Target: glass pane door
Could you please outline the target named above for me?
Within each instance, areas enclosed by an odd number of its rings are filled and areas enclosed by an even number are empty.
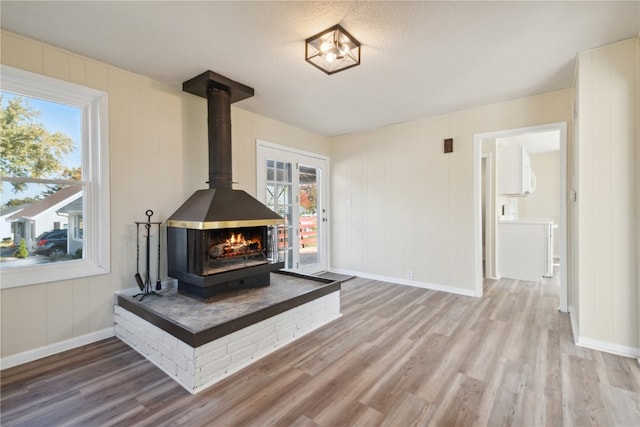
[[[285,259],[285,268],[301,273],[312,274],[327,270],[327,227],[325,199],[326,195],[326,159],[289,151],[285,148],[258,141],[257,154],[259,168],[265,168],[258,171],[258,198],[285,219],[285,225],[279,233],[279,248]]]
[[[293,255],[293,240],[289,236],[295,235],[293,227],[293,196],[292,188],[293,184],[292,179],[292,163],[267,159],[266,162],[266,197],[265,204],[275,212],[285,219],[285,223],[283,227],[279,227],[278,244],[278,250],[285,253],[285,269],[293,268],[294,264]]]
[[[299,243],[299,268],[319,263],[318,242],[318,225],[321,220],[319,215],[318,202],[318,176],[319,170],[312,166],[300,165],[298,167],[298,198],[299,214],[298,225]]]

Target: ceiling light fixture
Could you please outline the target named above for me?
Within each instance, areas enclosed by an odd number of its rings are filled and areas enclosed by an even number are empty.
[[[305,60],[329,75],[342,71],[360,64],[360,43],[351,35],[338,24],[328,29],[305,40]]]

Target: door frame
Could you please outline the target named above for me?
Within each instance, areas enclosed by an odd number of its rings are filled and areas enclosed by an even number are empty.
[[[492,139],[517,136],[526,133],[532,133],[557,130],[560,135],[560,227],[560,257],[561,261],[559,274],[560,296],[559,310],[567,313],[568,300],[567,273],[570,261],[567,256],[567,199],[568,195],[567,188],[567,122],[556,122],[547,124],[482,133],[473,135],[473,162],[474,184],[474,222],[475,286],[476,296],[483,296],[482,249],[482,225],[481,188],[482,182],[481,175],[482,141],[486,139]]]
[[[485,202],[485,209],[481,213],[485,231],[484,272],[484,277],[496,279],[496,272],[493,247],[495,231],[491,219],[493,217],[495,202],[492,190],[494,184],[493,175],[493,153],[481,153],[481,161],[485,163],[485,178],[484,182]]]
[[[303,268],[291,269],[298,272],[307,273],[316,273],[329,270],[330,226],[330,221],[327,220],[330,211],[329,200],[329,189],[330,181],[329,176],[330,160],[328,156],[323,155],[273,143],[256,138],[256,192],[258,200],[265,204],[265,196],[264,191],[266,178],[263,172],[264,165],[262,161],[268,152],[280,152],[288,158],[294,158],[296,163],[300,163],[305,164],[305,158],[309,161],[320,161],[324,163],[324,169],[321,174],[319,205],[318,207],[320,220],[318,224],[318,255],[319,265],[322,267],[320,271],[314,271],[317,269]],[[299,246],[295,249],[299,261]]]

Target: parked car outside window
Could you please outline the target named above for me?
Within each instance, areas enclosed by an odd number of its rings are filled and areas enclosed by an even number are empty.
[[[42,233],[41,235],[37,237],[34,245],[33,252],[35,254],[44,255],[52,257],[62,256],[67,253],[68,235],[68,230],[64,229],[54,230]]]

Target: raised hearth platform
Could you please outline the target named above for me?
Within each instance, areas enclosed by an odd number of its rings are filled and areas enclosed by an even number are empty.
[[[284,272],[273,272],[271,276],[271,285],[267,287],[234,291],[216,296],[212,302],[206,303],[178,294],[176,288],[158,292],[162,297],[148,296],[141,301],[131,296],[134,292],[121,292],[117,294],[115,311],[116,335],[164,371],[192,393],[197,393],[246,366],[340,316],[340,286],[342,282]]]

